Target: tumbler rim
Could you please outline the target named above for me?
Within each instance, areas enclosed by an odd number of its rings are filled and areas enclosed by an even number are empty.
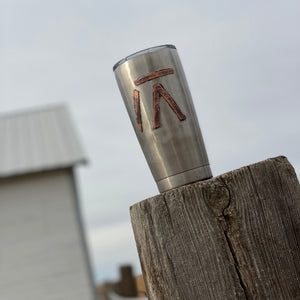
[[[169,44],[164,44],[166,45],[161,45],[148,48],[144,49],[127,56],[116,63],[113,67],[113,71],[115,71],[119,66],[127,61],[132,59],[138,56],[149,53],[162,49],[167,48],[175,49],[177,48],[173,45]]]

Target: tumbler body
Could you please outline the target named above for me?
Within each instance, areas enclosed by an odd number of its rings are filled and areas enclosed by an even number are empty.
[[[119,88],[132,123],[136,134],[159,190],[161,192],[193,182],[206,179],[212,176],[206,151],[191,96],[181,63],[175,45],[164,45],[143,50],[127,57],[117,63],[114,67],[114,71]]]

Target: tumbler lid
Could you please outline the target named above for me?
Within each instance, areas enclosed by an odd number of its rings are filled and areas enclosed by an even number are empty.
[[[154,52],[154,51],[166,48],[170,48],[175,49],[177,48],[173,45],[167,44],[165,45],[163,45],[151,47],[143,50],[141,50],[130,55],[122,59],[116,63],[113,67],[113,71],[115,71],[117,68],[119,66],[125,62],[136,57],[147,53]]]

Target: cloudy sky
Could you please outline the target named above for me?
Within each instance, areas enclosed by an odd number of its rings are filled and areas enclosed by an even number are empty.
[[[156,195],[158,191],[135,136],[113,74],[112,67],[118,60],[141,49],[164,44],[173,44],[177,47],[190,87],[210,160],[212,171],[215,176],[245,165],[279,155],[286,155],[300,176],[300,130],[299,126],[300,114],[300,1],[281,0],[250,1],[232,0],[225,1],[179,0],[152,1],[132,0],[50,0],[0,0],[0,112],[64,103],[70,108],[86,151],[90,164],[79,168],[78,173],[83,214],[96,281],[117,278],[118,264],[133,263],[136,272],[140,271],[129,216],[129,206],[148,197]]]

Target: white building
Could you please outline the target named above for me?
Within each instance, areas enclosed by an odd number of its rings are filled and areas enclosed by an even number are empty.
[[[88,300],[95,299],[95,291],[93,285],[81,222],[77,191],[74,176],[74,167],[85,162],[85,157],[67,110],[61,106],[25,112],[5,115],[0,115],[0,300]]]

